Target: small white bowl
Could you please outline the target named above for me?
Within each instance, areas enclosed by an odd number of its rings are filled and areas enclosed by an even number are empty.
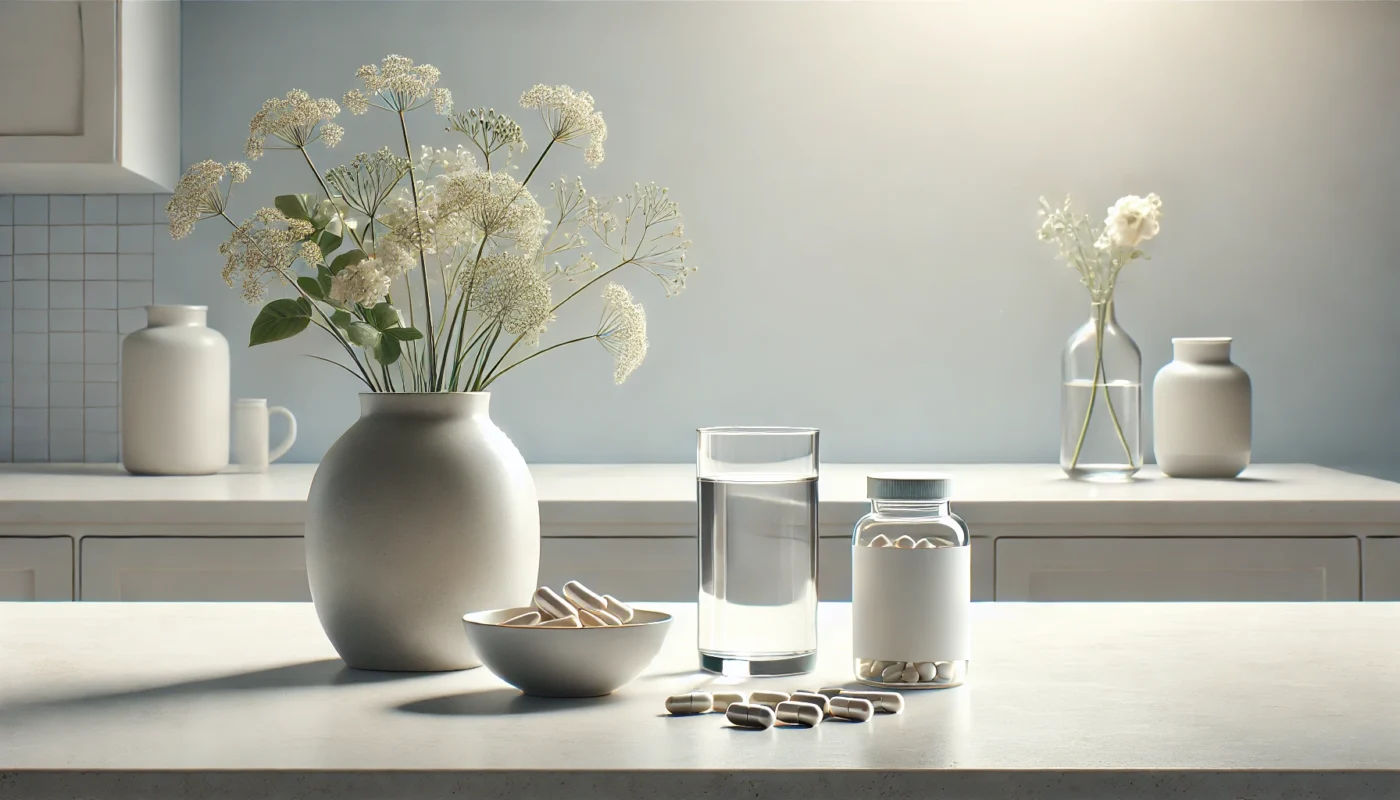
[[[521,626],[503,626],[498,623],[531,610],[525,607],[467,613],[463,618],[466,634],[483,664],[495,675],[528,695],[547,697],[590,697],[606,695],[627,684],[645,669],[659,652],[673,619],[666,613],[636,609],[632,621],[622,626],[586,628],[545,628]]]

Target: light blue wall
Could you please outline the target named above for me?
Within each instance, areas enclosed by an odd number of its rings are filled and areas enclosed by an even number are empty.
[[[613,194],[639,179],[663,182],[682,203],[698,271],[684,295],[669,300],[641,274],[629,281],[648,310],[652,347],[647,362],[624,387],[613,386],[608,357],[592,344],[497,383],[494,415],[531,461],[684,461],[692,458],[696,425],[785,424],[820,426],[826,460],[1053,461],[1057,453],[1059,354],[1064,339],[1088,314],[1084,292],[1033,234],[1036,196],[1071,191],[1097,211],[1121,194],[1157,191],[1165,200],[1164,232],[1120,286],[1120,319],[1142,346],[1147,380],[1169,357],[1171,335],[1234,335],[1237,358],[1255,377],[1256,460],[1362,463],[1396,460],[1400,354],[1400,4],[1287,3],[1078,5],[1063,3],[570,3],[186,2],[184,14],[183,161],[239,159],[248,119],[265,99],[295,87],[335,98],[354,85],[353,70],[392,51],[438,65],[460,104],[510,109],[530,84],[563,82],[592,91],[610,126],[607,163],[592,173],[570,152],[549,170],[583,175],[597,193]],[[254,312],[218,280],[217,230],[212,224],[159,259],[158,299],[211,304],[211,321],[234,341],[234,391],[292,406],[303,423],[293,459],[316,460],[358,413],[350,379],[297,354],[330,350],[310,337],[251,350],[240,347]],[[240,194],[243,215],[278,193],[310,190],[306,171],[285,154],[269,153]],[[390,141],[385,118],[344,116],[348,137],[338,150],[316,152],[325,167]],[[452,143],[426,112],[416,122],[422,143]],[[555,335],[594,324],[595,306],[557,324]],[[520,115],[538,141],[537,120]]]

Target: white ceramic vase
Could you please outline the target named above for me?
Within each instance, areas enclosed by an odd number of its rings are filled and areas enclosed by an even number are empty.
[[[228,466],[230,425],[229,387],[230,377],[228,342],[220,333],[207,327],[207,306],[155,305],[147,307],[148,326],[124,337],[121,355],[121,461],[127,470],[136,474],[173,475],[202,475],[216,472]]]
[[[1230,360],[1231,338],[1173,338],[1174,359],[1158,372],[1154,385],[1154,446],[1157,463],[1165,475],[1176,478],[1234,478],[1248,466],[1251,453],[1251,381],[1246,372]]]
[[[360,418],[327,452],[314,477],[308,500],[305,543],[311,595],[324,631],[348,667],[395,671],[441,671],[474,668],[481,663],[464,635],[462,617],[466,612],[528,605],[537,581],[540,549],[538,504],[534,484],[522,455],[489,417],[489,393],[362,393]]]

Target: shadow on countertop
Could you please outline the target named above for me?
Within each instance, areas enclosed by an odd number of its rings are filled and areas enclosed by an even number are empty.
[[[394,710],[407,713],[438,716],[493,716],[509,714],[524,714],[557,712],[623,702],[617,694],[587,698],[548,698],[525,695],[515,689],[495,688],[484,690],[427,698],[399,705]]]

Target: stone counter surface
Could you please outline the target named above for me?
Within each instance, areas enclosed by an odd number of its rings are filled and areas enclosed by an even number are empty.
[[[337,660],[307,604],[11,604],[0,604],[0,799],[19,800],[174,798],[340,799],[727,797],[1151,798],[1400,797],[1400,605],[1388,603],[1232,604],[975,604],[971,681],[959,689],[908,693],[908,710],[863,724],[829,721],[814,729],[739,730],[719,716],[666,717],[661,703],[668,694],[702,689],[813,688],[850,681],[849,606],[823,603],[819,672],[801,678],[723,679],[696,672],[694,606],[656,604],[677,616],[664,650],[642,677],[607,698],[551,701],[523,696],[482,669],[445,674],[405,675],[349,671]]]

